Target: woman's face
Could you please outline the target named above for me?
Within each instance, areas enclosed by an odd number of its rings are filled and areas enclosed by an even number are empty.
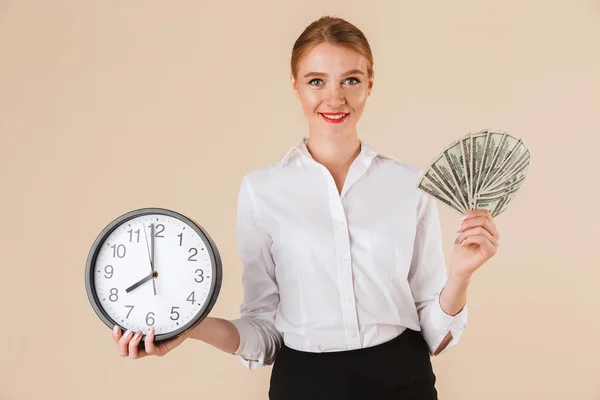
[[[373,84],[373,77],[369,80],[367,73],[368,60],[358,53],[339,46],[323,43],[312,49],[299,63],[296,82],[291,75],[292,86],[296,96],[301,102],[303,111],[309,122],[310,136],[315,135],[332,138],[337,138],[350,135],[356,135],[356,125],[362,114],[367,100],[371,93]],[[329,119],[325,116],[333,114],[343,117],[340,119]]]

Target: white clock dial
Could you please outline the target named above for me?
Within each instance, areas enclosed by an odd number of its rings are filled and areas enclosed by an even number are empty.
[[[96,260],[93,266],[93,285],[99,304],[110,318],[123,327],[147,334],[153,326],[157,335],[166,334],[179,330],[195,319],[207,303],[211,302],[211,287],[215,278],[213,274],[213,259],[210,252],[210,244],[185,222],[171,216],[159,214],[146,214],[123,222],[100,243]],[[151,267],[152,249],[152,225],[154,225],[154,275]]]

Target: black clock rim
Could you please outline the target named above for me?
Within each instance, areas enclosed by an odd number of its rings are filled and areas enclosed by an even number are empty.
[[[101,245],[112,232],[124,223],[132,219],[149,214],[157,214],[164,215],[179,219],[189,225],[196,233],[202,237],[209,247],[208,252],[212,262],[212,274],[213,278],[209,292],[208,300],[191,321],[176,330],[162,334],[156,334],[154,341],[158,342],[174,338],[194,328],[208,316],[214,306],[219,295],[222,281],[222,261],[217,247],[213,239],[203,227],[192,219],[174,210],[157,207],[147,207],[133,210],[119,216],[107,225],[96,238],[91,247],[86,261],[85,274],[85,283],[88,299],[95,312],[108,328],[113,329],[116,324],[122,329],[126,329],[118,321],[114,321],[104,310],[94,289],[94,277],[93,270]]]

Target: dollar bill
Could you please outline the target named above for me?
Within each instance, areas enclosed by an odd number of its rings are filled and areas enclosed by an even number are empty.
[[[512,184],[518,181],[523,181],[527,175],[529,164],[529,160],[525,160],[520,167],[516,168],[513,173],[510,174],[490,185],[486,188],[482,190],[482,193],[488,192],[494,190],[498,188]]]
[[[446,160],[444,154],[440,154],[437,158],[433,160],[433,161],[428,169],[432,169],[436,173],[444,187],[451,193],[453,198],[460,204],[463,209],[468,209],[468,205],[463,202],[463,197],[460,189],[453,176],[451,169]]]
[[[453,178],[458,188],[458,193],[460,194],[462,202],[468,208],[469,201],[467,179],[464,167],[464,161],[462,145],[460,140],[454,142],[442,152]]]
[[[491,182],[491,179],[501,167],[506,159],[517,145],[519,143],[519,139],[515,137],[506,132],[500,143],[492,162],[490,167],[486,175],[483,179],[481,189],[485,188],[487,184]]]
[[[489,211],[492,215],[500,209],[502,205],[503,197],[497,197],[495,198],[479,198],[474,200],[475,205],[474,209],[484,209]]]
[[[477,193],[477,200],[484,198],[491,198],[502,197],[518,190],[524,178],[522,180],[512,183],[484,193]]]
[[[487,190],[490,188],[495,187],[504,182],[508,179],[514,178],[514,174],[521,172],[523,168],[528,166],[530,161],[530,156],[529,152],[525,152],[519,159],[504,171],[499,174],[494,181],[489,183],[483,190]]]
[[[461,214],[474,209],[487,209],[494,218],[505,211],[525,182],[530,164],[530,150],[523,140],[506,131],[489,129],[467,134],[451,143],[435,158],[430,163],[418,184],[419,189]]]
[[[422,191],[432,196],[437,199],[444,204],[458,212],[463,214],[467,211],[460,207],[454,202],[447,197],[438,184],[433,182],[429,177],[423,176],[419,183],[418,188]]]
[[[505,210],[508,203],[515,197],[518,190],[517,188],[505,191],[505,193],[495,195],[495,196],[491,195],[488,197],[480,197],[477,201],[485,203],[486,202],[500,200],[496,203],[496,207],[492,210],[489,210],[493,218],[498,215]]]
[[[483,153],[482,162],[477,179],[475,185],[476,185],[475,190],[478,191],[482,188],[482,183],[490,168],[494,157],[499,146],[501,141],[505,134],[504,132],[488,131],[488,134],[485,148]]]
[[[492,217],[495,217],[499,215],[506,210],[507,206],[516,196],[516,192],[510,193],[512,194],[507,195],[503,201],[502,205],[501,205],[499,210],[497,210],[493,215],[492,213]]]
[[[441,178],[437,175],[433,169],[429,169],[423,176],[428,179],[432,184],[436,185],[438,189],[445,197],[449,201],[458,209],[462,211],[466,212],[466,209],[461,205],[460,200],[456,198],[454,194],[449,191],[443,183]]]
[[[472,193],[471,189],[472,175],[471,170],[472,166],[471,161],[471,154],[472,142],[471,135],[468,135],[460,140],[462,153],[461,164],[463,168],[465,177],[466,179],[467,205],[470,205],[472,200]]]
[[[480,167],[482,162],[485,145],[487,141],[488,133],[487,131],[481,131],[471,135],[472,141],[472,149],[473,153],[472,162],[471,193],[471,199],[473,199],[476,191],[475,182],[478,178]],[[470,207],[474,207],[474,204],[470,204]]]
[[[517,164],[520,159],[521,161],[524,154],[529,152],[525,142],[520,138],[517,144],[509,153],[505,158],[505,159],[495,172],[491,176],[484,185],[483,189],[487,186],[494,183],[494,181],[500,180],[511,168],[516,162]]]

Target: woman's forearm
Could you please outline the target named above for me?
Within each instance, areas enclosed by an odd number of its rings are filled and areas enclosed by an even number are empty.
[[[446,283],[440,295],[440,306],[445,313],[452,316],[456,315],[463,309],[466,303],[468,287],[470,283],[470,277],[458,277],[451,274]],[[451,332],[448,332],[447,334],[433,354],[435,356],[445,349],[453,337]]]
[[[209,344],[227,353],[234,354],[238,349],[240,342],[240,337],[237,328],[229,321],[225,319],[213,317],[206,317],[204,320],[189,332],[188,337],[194,339],[200,340]]]
[[[440,305],[443,311],[447,314],[453,316],[459,313],[464,307],[466,303],[468,289],[471,278],[469,277],[459,277],[452,275],[450,275],[440,295]]]

